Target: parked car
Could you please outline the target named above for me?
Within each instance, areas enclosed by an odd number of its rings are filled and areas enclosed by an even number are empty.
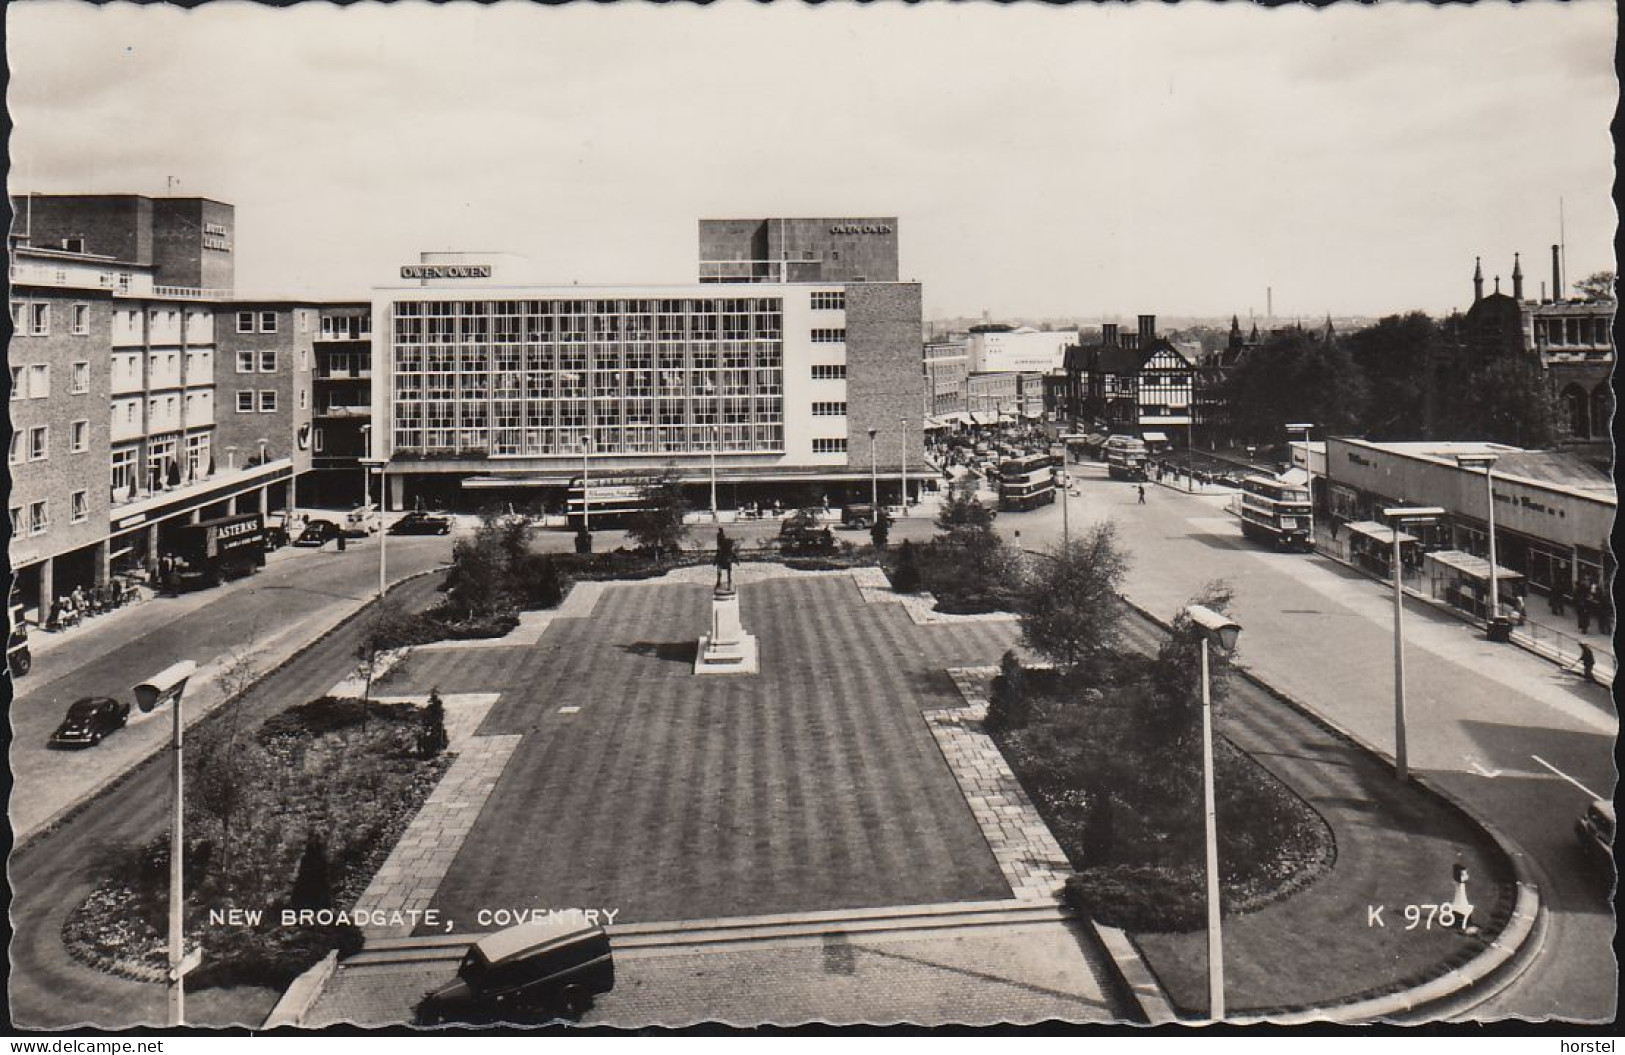
[[[308,522],[298,538],[294,542],[294,546],[309,547],[319,547],[339,537],[340,531],[338,525],[331,521],[319,519],[313,519]]]
[[[875,506],[868,504],[849,504],[842,508],[841,522],[842,526],[848,528],[864,529],[872,526],[875,520]]]
[[[778,543],[782,554],[789,556],[819,556],[835,553],[839,547],[831,531],[821,526],[815,513],[808,508],[796,512],[781,522]]]
[[[346,514],[341,530],[347,538],[365,538],[379,531],[381,520],[377,505],[364,505]]]
[[[264,547],[267,552],[286,546],[291,541],[286,518],[267,519],[264,528]]]
[[[413,511],[405,514],[389,527],[388,533],[394,535],[420,535],[429,534],[444,535],[449,534],[452,528],[451,518],[418,511]]]
[[[1587,852],[1595,855],[1599,861],[1612,861],[1615,830],[1615,815],[1613,803],[1604,800],[1593,800],[1586,811],[1575,823],[1576,837]]]
[[[129,715],[130,704],[107,697],[85,697],[70,705],[64,720],[51,737],[50,745],[54,747],[82,747],[96,745],[107,735],[125,726]]]
[[[28,639],[28,632],[22,604],[11,604],[8,611],[7,667],[13,677],[24,676],[31,668],[31,655]]]
[[[457,981],[427,994],[415,1008],[416,1023],[423,1025],[450,1023],[487,1023],[559,1016],[578,1018],[592,1007],[594,995],[612,990],[615,981],[609,938],[602,927],[566,919],[558,922],[524,924],[493,933],[471,946],[458,967]]]

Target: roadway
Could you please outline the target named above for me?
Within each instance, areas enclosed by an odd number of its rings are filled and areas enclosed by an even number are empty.
[[[1514,646],[1491,644],[1467,624],[1413,601],[1406,606],[1407,742],[1411,766],[1495,825],[1526,853],[1551,915],[1539,960],[1515,984],[1469,1013],[1474,1017],[1612,1021],[1617,1004],[1617,973],[1612,947],[1614,928],[1606,867],[1581,854],[1572,826],[1593,796],[1612,799],[1615,783],[1613,747],[1619,721],[1609,692]],[[1240,663],[1343,727],[1391,754],[1394,738],[1392,594],[1383,585],[1324,558],[1271,552],[1242,538],[1237,522],[1225,509],[1226,497],[1194,495],[1147,483],[1145,505],[1138,504],[1135,485],[1107,479],[1103,465],[1069,464],[1079,495],[1070,499],[1069,516],[1073,532],[1109,517],[1133,559],[1124,592],[1158,616],[1169,618],[1210,579],[1225,578],[1235,589],[1234,613],[1242,626]],[[1032,512],[1000,514],[996,530],[1033,550],[1053,545],[1062,532],[1060,504]],[[1449,875],[1441,875],[1435,889],[1417,892],[1421,900],[1437,900],[1450,891]]]

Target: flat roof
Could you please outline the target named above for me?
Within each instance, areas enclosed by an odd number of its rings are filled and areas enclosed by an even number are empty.
[[[1492,454],[1497,458],[1493,470],[1495,478],[1567,493],[1580,497],[1617,504],[1617,492],[1613,478],[1572,453],[1559,451],[1534,451],[1492,442],[1457,441],[1449,442],[1421,441],[1386,443],[1339,437],[1333,437],[1339,442],[1444,466],[1462,471],[1455,461],[1457,455]]]
[[[786,288],[840,287],[858,285],[921,285],[918,281],[872,281],[834,280],[799,282],[698,282],[686,283],[570,284],[471,282],[455,279],[431,279],[426,281],[449,283],[444,285],[423,285],[411,282],[373,286],[374,293],[439,295],[437,299],[478,299],[459,295],[465,293],[481,295],[539,293],[550,295],[584,294],[590,296],[591,291],[655,292],[681,290],[716,298],[716,290],[753,290],[758,297],[770,295],[772,290]]]

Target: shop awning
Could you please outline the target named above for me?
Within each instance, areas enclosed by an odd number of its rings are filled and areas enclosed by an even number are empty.
[[[1486,559],[1461,551],[1445,550],[1431,553],[1426,556],[1426,560],[1451,569],[1469,578],[1487,583],[1490,576],[1490,564]],[[1501,583],[1518,581],[1523,579],[1521,574],[1507,568],[1496,566],[1495,577]]]
[[[1165,443],[1169,442],[1166,434],[1158,431],[1145,431],[1142,436],[1143,440],[1147,443]]]
[[[1391,546],[1394,539],[1394,532],[1392,528],[1379,522],[1373,521],[1350,522],[1346,526],[1352,534],[1360,535]],[[1403,544],[1419,541],[1416,537],[1401,530],[1398,535],[1399,542]]]

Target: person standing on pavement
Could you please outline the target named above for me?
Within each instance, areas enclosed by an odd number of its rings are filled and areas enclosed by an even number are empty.
[[[1582,669],[1582,677],[1588,682],[1594,682],[1595,655],[1589,645],[1581,642],[1580,649],[1580,662]]]
[[[1138,499],[1137,504],[1146,504],[1146,494],[1144,484],[1137,485]]]
[[[1585,582],[1581,587],[1575,603],[1579,631],[1582,635],[1589,632],[1592,613],[1591,604],[1594,590],[1590,582]]]

